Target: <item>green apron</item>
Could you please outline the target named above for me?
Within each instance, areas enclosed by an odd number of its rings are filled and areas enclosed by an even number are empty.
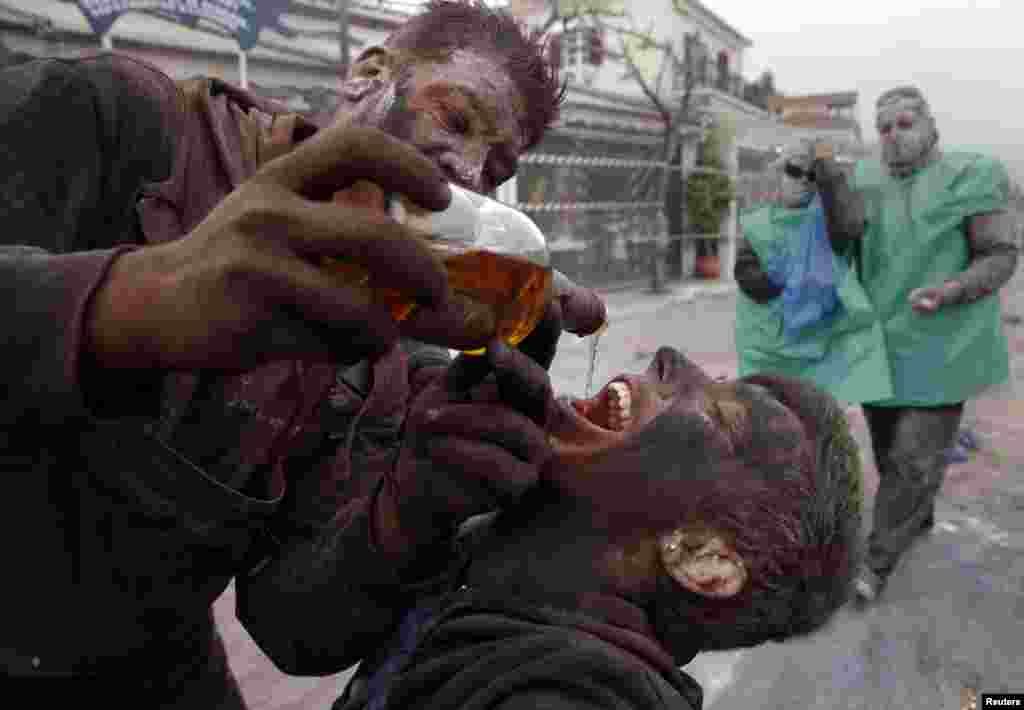
[[[893,394],[881,325],[846,258],[833,254],[833,263],[839,276],[838,295],[844,309],[842,314],[820,325],[804,329],[796,340],[784,336],[781,297],[760,305],[739,291],[735,334],[740,376],[761,373],[774,373],[807,379],[842,401],[857,403],[889,398]],[[743,235],[751,244],[762,264],[767,264],[774,255],[788,251],[799,237],[801,223],[807,214],[807,209],[790,209],[775,205],[759,207],[742,217]]]
[[[948,306],[931,315],[914,313],[906,297],[915,288],[939,285],[966,269],[970,257],[964,230],[966,217],[1007,209],[1010,179],[1000,163],[976,154],[949,154],[906,179],[894,179],[878,161],[863,161],[855,167],[854,186],[865,198],[867,225],[860,253],[860,281],[882,323],[893,388],[892,396],[872,403],[884,406],[932,406],[966,401],[988,386],[1004,382],[1009,376],[1008,347],[1002,328],[998,295],[994,294],[970,304]]]

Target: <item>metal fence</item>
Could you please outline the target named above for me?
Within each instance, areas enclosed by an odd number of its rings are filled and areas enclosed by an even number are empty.
[[[619,142],[607,139],[550,134],[536,151],[521,157],[515,198],[518,208],[530,214],[548,238],[554,267],[586,284],[604,286],[650,279],[655,258],[661,261],[667,279],[692,277],[696,235],[690,234],[685,221],[685,177],[699,169],[686,169],[659,159],[659,145]],[[661,180],[668,179],[666,198],[661,200]]]

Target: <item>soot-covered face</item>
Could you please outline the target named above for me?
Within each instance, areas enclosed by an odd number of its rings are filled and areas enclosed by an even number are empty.
[[[623,374],[613,378],[591,399],[575,399],[567,396],[559,398],[559,417],[549,427],[549,436],[557,458],[564,461],[582,463],[623,444],[630,436],[643,429],[661,414],[673,406],[683,409],[691,409],[694,415],[706,417],[702,409],[704,387],[713,383],[703,370],[673,348],[660,348],[645,372],[638,374]]]
[[[563,510],[583,521],[599,552],[590,556],[611,589],[644,605],[652,614],[659,638],[682,657],[695,640],[706,648],[735,648],[817,629],[843,601],[856,563],[860,524],[860,475],[855,443],[841,409],[831,397],[803,381],[767,375],[717,382],[679,352],[663,347],[643,374],[617,376],[590,400],[563,399],[548,432],[555,454],[545,474],[569,499]]]
[[[876,118],[876,126],[880,137],[883,161],[895,174],[904,174],[921,164],[938,141],[934,121],[920,100],[905,98],[896,98],[878,107]]]
[[[609,528],[630,533],[642,528],[660,534],[697,522],[714,528],[730,507],[791,486],[809,486],[809,442],[803,421],[780,401],[771,389],[747,380],[714,381],[699,366],[671,347],[659,349],[647,370],[641,374],[616,376],[591,399],[560,398],[558,411],[547,430],[554,455],[547,469],[547,477],[575,499],[589,501],[594,515],[607,519]],[[683,548],[704,548],[704,542],[685,538]],[[711,546],[703,553],[722,554]]]
[[[623,374],[615,377],[590,399],[559,398],[559,411],[547,430],[557,461],[568,466],[583,465],[610,458],[617,449],[633,448],[639,436],[648,436],[656,426],[672,433],[672,442],[661,442],[666,450],[677,446],[676,453],[683,455],[683,445],[698,449],[687,452],[705,462],[718,456],[724,459],[741,455],[744,449],[754,445],[752,419],[758,416],[783,423],[784,428],[799,429],[799,424],[794,415],[763,387],[742,380],[715,381],[695,363],[674,348],[664,347],[659,349],[646,371],[639,374]],[[672,422],[665,421],[667,413]]]
[[[477,192],[488,193],[516,173],[519,154],[525,144],[520,127],[524,119],[525,104],[512,79],[499,61],[474,50],[459,49],[434,59],[411,59],[386,47],[372,47],[361,55],[344,87],[341,112],[359,124],[376,126],[414,145],[435,162],[451,182]]]
[[[745,380],[715,381],[696,364],[672,348],[660,348],[645,373],[615,376],[593,399],[561,398],[559,413],[547,431],[555,454],[547,476],[575,499],[589,501],[590,514],[613,540],[631,541],[609,544],[605,566],[619,589],[640,591],[658,577],[636,559],[653,562],[679,585],[705,598],[729,598],[738,594],[748,582],[751,570],[737,541],[737,512],[768,504],[786,518],[775,498],[777,493],[808,489],[808,436],[802,420],[767,387]]]

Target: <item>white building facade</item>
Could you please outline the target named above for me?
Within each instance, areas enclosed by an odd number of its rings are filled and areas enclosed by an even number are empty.
[[[698,0],[687,0],[687,14],[673,12],[672,0],[645,0],[641,17],[602,20],[602,26],[580,21],[557,21],[548,28],[553,55],[569,85],[560,121],[539,146],[521,161],[520,176],[502,187],[497,196],[528,211],[548,236],[555,266],[580,281],[600,286],[649,279],[652,260],[664,260],[670,278],[688,277],[692,271],[692,245],[681,237],[686,231],[682,205],[683,176],[693,161],[701,127],[693,120],[680,128],[684,144],[679,166],[665,164],[663,122],[636,80],[626,75],[618,31],[630,27],[672,47],[677,58],[694,68],[697,84],[691,102],[695,115],[716,118],[730,126],[732,138],[725,152],[726,167],[734,176],[741,172],[745,154],[758,157],[808,131],[787,125],[745,98],[744,53],[752,43]],[[105,45],[151,62],[176,79],[208,74],[236,84],[245,80],[251,89],[306,113],[328,118],[336,110],[340,60],[337,0],[293,0],[281,20],[288,34],[264,28],[257,45],[241,58],[237,41],[218,26],[202,22],[192,29],[153,12],[131,12],[117,19]],[[8,49],[37,56],[71,56],[102,48],[74,0],[0,0],[0,40]],[[417,8],[410,0],[365,0],[349,3],[349,44],[352,55],[381,40]],[[650,76],[649,84],[669,106],[677,105],[684,83],[680,66],[659,63],[659,57],[632,41],[628,47]],[[550,14],[551,0],[509,0],[508,8],[534,27],[544,24]],[[731,274],[731,247],[736,234],[736,206],[723,223],[723,276]],[[668,172],[668,200],[662,199],[660,184]],[[631,12],[642,3],[618,2]]]

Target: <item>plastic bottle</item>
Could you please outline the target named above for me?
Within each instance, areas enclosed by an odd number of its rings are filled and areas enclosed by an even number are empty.
[[[452,185],[452,202],[444,211],[422,210],[396,194],[385,199],[386,209],[393,218],[419,232],[445,264],[453,300],[461,305],[466,314],[463,336],[486,340],[497,335],[512,345],[519,343],[534,329],[554,295],[553,276],[545,237],[533,221],[524,213],[486,196]],[[375,289],[374,296],[390,307],[396,320],[406,320],[417,305],[398,290]],[[348,281],[369,286],[368,274],[362,267],[331,260],[329,267]]]

